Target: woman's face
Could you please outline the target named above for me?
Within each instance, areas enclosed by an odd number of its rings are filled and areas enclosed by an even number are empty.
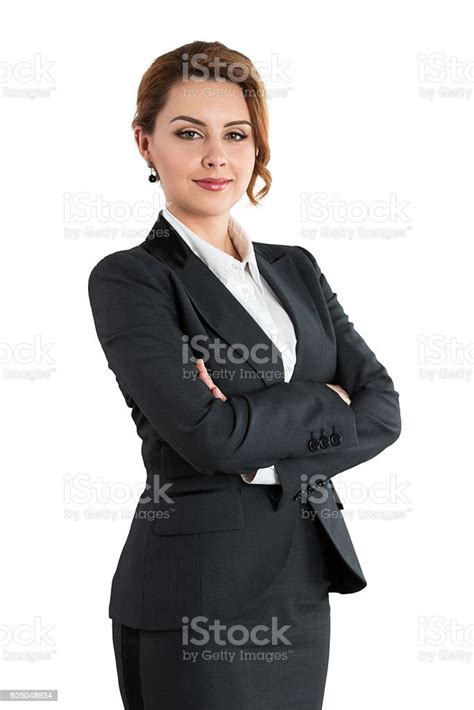
[[[229,81],[180,81],[171,88],[167,102],[158,115],[152,136],[145,137],[141,129],[137,129],[135,136],[141,152],[145,158],[148,154],[159,175],[167,204],[175,203],[185,210],[203,215],[219,215],[227,212],[245,193],[253,173],[255,158],[255,146],[248,107],[239,85]],[[206,189],[196,182],[208,178],[225,178],[231,181],[221,190]]]

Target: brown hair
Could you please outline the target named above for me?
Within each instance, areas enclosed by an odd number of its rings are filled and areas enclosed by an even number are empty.
[[[202,79],[205,72],[209,79],[215,79],[215,60],[218,60],[217,68],[219,76],[240,85],[248,107],[253,129],[253,136],[256,147],[256,154],[254,170],[246,192],[251,203],[255,206],[269,192],[272,181],[271,174],[266,166],[270,158],[269,137],[268,139],[269,122],[265,88],[263,82],[251,60],[240,52],[231,49],[219,42],[210,42],[194,41],[164,54],[155,59],[142,77],[138,90],[136,111],[131,125],[133,129],[140,125],[147,135],[153,134],[157,114],[164,106],[171,88],[176,82],[192,76]],[[255,196],[253,192],[258,176],[263,179],[264,185]]]

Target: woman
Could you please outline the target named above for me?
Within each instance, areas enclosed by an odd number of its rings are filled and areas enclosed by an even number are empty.
[[[268,123],[263,84],[249,58],[218,43],[193,42],[157,58],[141,80],[133,126],[138,149],[150,168],[150,181],[160,180],[167,204],[143,244],[105,256],[93,269],[89,278],[89,294],[98,337],[135,421],[148,478],[114,576],[109,610],[120,689],[125,708],[256,710],[262,708],[322,708],[328,662],[330,627],[329,592],[352,593],[367,585],[346,529],[331,476],[376,456],[401,434],[398,396],[390,377],[349,321],[312,254],[302,247],[253,242],[229,212],[245,192],[254,206],[270,189]],[[253,188],[259,176],[265,185],[255,197]]]

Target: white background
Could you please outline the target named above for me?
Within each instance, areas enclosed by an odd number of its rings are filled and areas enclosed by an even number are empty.
[[[473,707],[474,624],[472,570],[472,388],[473,358],[472,300],[474,57],[472,6],[467,2],[379,2],[206,4],[182,1],[175,3],[10,3],[0,29],[1,196],[2,200],[0,360],[1,416],[0,540],[3,574],[0,589],[0,688],[57,688],[62,708],[121,708],[107,608],[111,581],[131,520],[110,517],[133,507],[146,479],[136,429],[96,338],[87,295],[88,272],[103,255],[141,243],[164,203],[161,190],[147,181],[148,170],[135,145],[130,127],[139,80],[156,56],[193,40],[218,40],[250,57],[265,75],[270,108],[273,188],[258,210],[245,199],[232,210],[254,241],[303,245],[312,251],[351,320],[392,376],[400,396],[402,437],[375,459],[336,476],[335,483],[345,504],[346,519],[369,585],[354,595],[331,594],[332,636],[324,709],[397,710],[401,707],[468,710]],[[310,221],[305,206],[319,192],[349,204],[339,223],[333,210],[322,220]],[[391,195],[400,208],[378,220],[372,215],[376,203],[388,204]],[[358,228],[387,230],[384,236],[361,237]],[[138,238],[121,237],[122,228],[144,230]],[[116,237],[89,234],[105,227],[116,229]],[[356,224],[353,202],[369,213]],[[324,229],[355,229],[351,237]]]

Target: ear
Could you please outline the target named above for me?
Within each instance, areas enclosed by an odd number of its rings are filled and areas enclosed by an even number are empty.
[[[144,134],[143,130],[140,126],[136,126],[134,130],[134,138],[140,153],[145,160],[149,160],[148,149],[148,137]]]

